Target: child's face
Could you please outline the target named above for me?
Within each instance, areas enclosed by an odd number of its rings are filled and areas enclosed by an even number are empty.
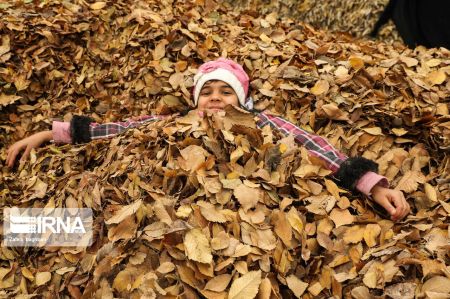
[[[238,106],[239,102],[238,98],[233,88],[232,88],[226,83],[222,81],[216,80],[212,80],[205,83],[202,88],[199,95],[198,104],[198,111],[216,112],[224,109],[225,106],[230,105]]]

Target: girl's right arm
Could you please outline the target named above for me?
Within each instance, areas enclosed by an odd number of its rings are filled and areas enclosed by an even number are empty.
[[[16,142],[8,149],[7,153],[6,166],[13,167],[15,161],[20,152],[24,150],[21,159],[26,159],[29,155],[32,149],[40,146],[45,142],[53,140],[56,143],[71,143],[73,144],[86,143],[94,139],[109,138],[117,135],[131,128],[137,127],[147,122],[159,120],[168,117],[164,115],[159,115],[143,116],[131,119],[124,122],[113,122],[101,124],[93,122],[91,118],[84,116],[75,115],[70,122],[64,122],[54,121],[52,125],[52,130],[40,132]]]
[[[68,143],[77,144],[90,142],[91,140],[108,138],[113,137],[126,131],[131,128],[134,128],[148,122],[160,120],[169,117],[166,115],[148,115],[135,118],[122,122],[112,122],[101,124],[93,122],[91,118],[84,116],[74,115],[70,122],[62,122],[54,121],[52,126],[53,140],[57,143]]]

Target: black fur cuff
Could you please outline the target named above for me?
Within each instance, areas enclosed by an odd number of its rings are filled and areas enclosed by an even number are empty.
[[[362,176],[368,172],[378,172],[378,164],[368,159],[361,157],[353,157],[348,159],[341,164],[339,169],[334,176],[340,186],[353,191],[356,187],[358,181]]]
[[[94,120],[90,118],[85,116],[74,115],[70,123],[70,130],[73,144],[84,143],[90,142],[91,138],[89,128],[89,124]]]

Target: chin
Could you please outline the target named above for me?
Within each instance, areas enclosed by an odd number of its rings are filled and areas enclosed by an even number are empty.
[[[207,108],[206,111],[211,112],[216,112],[223,111],[223,108]]]

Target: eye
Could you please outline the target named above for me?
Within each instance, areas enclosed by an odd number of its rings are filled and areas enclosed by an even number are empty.
[[[226,90],[222,92],[226,95],[230,95],[233,93],[231,91],[227,90]]]
[[[201,90],[200,95],[205,96],[212,94],[211,93],[211,91],[209,90],[205,90],[203,91],[202,92]]]

